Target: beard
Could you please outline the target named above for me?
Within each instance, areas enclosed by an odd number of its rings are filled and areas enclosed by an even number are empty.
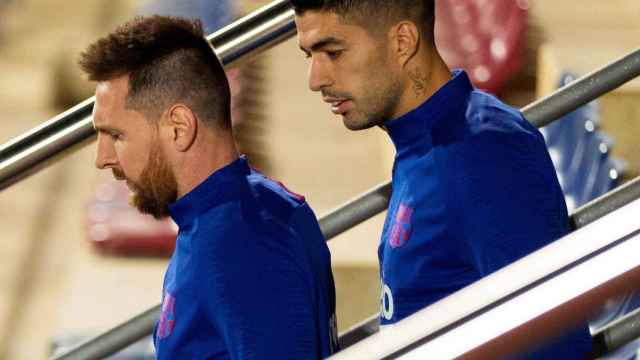
[[[391,80],[387,82],[371,80],[376,84],[363,92],[360,103],[356,102],[356,107],[354,111],[343,116],[343,123],[346,128],[353,131],[365,130],[373,127],[383,125],[388,121],[393,120],[393,114],[398,105],[400,89],[400,85]]]
[[[150,153],[148,161],[137,182],[129,181],[132,191],[129,203],[142,213],[150,215],[157,219],[163,219],[170,215],[168,205],[177,200],[177,182],[174,174],[164,156],[162,149],[157,145]],[[112,169],[113,174],[116,179],[125,180],[127,176],[119,169]]]
[[[384,125],[387,121],[392,120],[399,103],[402,91],[402,84],[396,80],[397,76],[393,76],[379,69],[389,69],[390,67],[388,58],[384,56],[377,56],[370,60],[365,73],[361,74],[361,78],[365,79],[359,88],[353,92],[346,92],[327,90],[322,90],[323,97],[342,98],[348,99],[354,102],[354,108],[350,111],[342,115],[343,124],[348,129],[354,131],[364,130],[376,126]],[[380,50],[375,54],[382,54],[384,50]]]

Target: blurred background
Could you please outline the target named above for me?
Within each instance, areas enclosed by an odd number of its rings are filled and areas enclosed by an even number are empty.
[[[32,177],[0,192],[0,222],[3,236],[0,245],[0,359],[42,359],[51,354],[52,346],[105,330],[159,303],[162,281],[175,228],[169,223],[155,223],[126,209],[126,193],[93,166],[94,146],[87,146]],[[442,0],[438,6],[438,42],[450,66],[466,68],[476,83],[518,108],[556,89],[564,81],[587,73],[638,47],[640,39],[640,3],[636,0],[495,1],[474,0],[454,2]],[[241,148],[255,166],[305,196],[319,216],[389,178],[395,150],[382,131],[349,132],[306,85],[306,61],[293,38],[230,72],[234,97],[234,124]],[[163,13],[201,18],[210,32],[269,2],[254,0],[183,1],[101,0],[70,1],[52,0],[0,0],[0,145],[93,95],[93,85],[83,78],[76,66],[78,53],[91,42],[137,14]],[[640,133],[640,83],[635,80],[585,108],[572,125],[544,130],[571,209],[640,174],[640,145],[633,136]],[[384,213],[330,241],[337,290],[339,330],[343,330],[378,311],[379,289],[377,251]],[[572,130],[576,139],[584,139],[579,152],[553,139]],[[601,178],[590,189],[580,180],[593,173]]]

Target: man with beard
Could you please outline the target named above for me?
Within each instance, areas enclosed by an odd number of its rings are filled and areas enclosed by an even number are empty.
[[[396,149],[393,173],[393,190],[378,252],[382,287],[380,322],[383,329],[566,234],[568,230],[568,215],[562,192],[542,136],[519,112],[491,96],[474,89],[465,72],[460,70],[451,72],[440,56],[434,42],[435,0],[289,0],[295,9],[299,46],[309,60],[309,88],[320,93],[335,115],[340,115],[347,129],[358,130],[379,126],[387,131]],[[590,349],[591,339],[586,324],[527,357],[542,359],[581,359]]]
[[[284,359],[321,358],[329,356],[336,348],[335,293],[328,250],[314,214],[301,196],[295,194],[251,169],[246,158],[237,153],[230,123],[230,92],[223,68],[203,34],[201,23],[177,18],[155,16],[134,19],[88,47],[82,54],[79,64],[92,80],[97,82],[93,121],[98,134],[96,166],[101,169],[111,169],[115,177],[126,182],[132,192],[132,204],[142,212],[158,218],[169,216],[180,226],[176,247],[164,279],[161,317],[153,333],[158,359],[224,358],[241,359]]]

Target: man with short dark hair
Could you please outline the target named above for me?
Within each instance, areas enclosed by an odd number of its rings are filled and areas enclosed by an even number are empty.
[[[451,72],[439,54],[434,42],[435,0],[289,0],[295,9],[299,46],[309,59],[309,88],[319,93],[350,130],[359,130],[379,126],[387,131],[396,148],[393,176],[393,191],[379,249],[382,295],[380,319],[382,328],[392,324],[565,235],[568,231],[568,217],[564,198],[542,136],[519,112],[489,95],[474,89],[466,73],[460,70]],[[580,359],[589,351],[591,341],[586,324],[579,329],[530,355],[534,358]]]
[[[164,279],[161,317],[153,333],[158,359],[295,359],[328,357],[336,348],[335,293],[328,250],[314,214],[301,196],[295,194],[251,169],[245,157],[238,155],[230,124],[230,92],[223,68],[204,36],[200,23],[177,18],[155,16],[134,19],[93,44],[83,53],[79,63],[90,79],[97,82],[93,121],[98,134],[96,166],[101,169],[111,169],[115,177],[126,182],[132,192],[132,205],[158,219],[170,215],[180,228],[176,247]]]

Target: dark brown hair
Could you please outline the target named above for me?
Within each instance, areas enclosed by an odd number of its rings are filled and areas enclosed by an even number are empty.
[[[307,11],[326,11],[333,12],[345,19],[354,21],[364,27],[373,30],[379,30],[382,20],[386,26],[402,20],[412,20],[420,29],[430,44],[434,44],[435,6],[435,0],[289,0],[293,7],[297,15],[301,16]]]
[[[129,75],[129,90],[126,101],[126,106],[154,117],[158,116],[174,103],[182,103],[190,107],[203,123],[226,129],[230,127],[230,94],[229,85],[222,65],[204,36],[201,22],[197,20],[193,21],[176,17],[153,16],[149,17],[138,17],[118,27],[115,31],[91,44],[80,56],[79,65],[92,81],[107,81],[125,75]]]

